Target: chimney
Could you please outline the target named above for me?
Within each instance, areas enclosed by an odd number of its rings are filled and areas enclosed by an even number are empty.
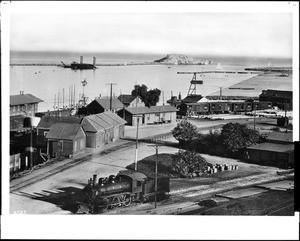
[[[97,185],[96,184],[97,176],[95,173],[93,176],[93,186]]]
[[[80,64],[84,63],[83,62],[83,56],[80,56]]]
[[[178,99],[181,100],[181,92],[179,92]]]
[[[93,64],[95,67],[96,63],[96,57],[93,57]]]

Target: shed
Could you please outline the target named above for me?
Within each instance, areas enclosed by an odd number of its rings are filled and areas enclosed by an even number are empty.
[[[88,115],[94,114],[98,114],[110,110],[110,98],[98,98],[94,100],[91,103],[86,106],[87,114]],[[111,104],[112,106],[111,111],[114,113],[123,108],[124,106],[122,102],[118,99],[116,98],[112,98],[111,100]]]
[[[288,133],[280,132],[273,132],[268,135],[267,142],[255,145],[248,147],[249,160],[254,163],[264,164],[268,165],[275,166],[282,168],[289,168],[294,166],[294,147],[292,135],[292,132]]]
[[[74,156],[85,151],[86,143],[86,136],[82,128],[79,124],[75,123],[57,123],[52,125],[49,132],[46,136],[48,143],[47,148],[47,152],[51,157],[68,156]]]
[[[47,143],[46,135],[50,130],[51,126],[57,123],[75,123],[80,124],[82,120],[83,119],[75,116],[62,117],[56,116],[42,116],[40,121],[37,127],[37,143],[39,146],[43,146],[46,147]]]
[[[81,125],[86,134],[86,147],[93,148],[99,148],[124,136],[125,125],[126,121],[117,115],[109,111],[98,114],[90,115],[83,118]]]
[[[20,115],[25,113],[30,116],[34,116],[35,114],[38,110],[38,103],[43,102],[44,101],[40,99],[31,94],[23,94],[23,92],[22,92],[18,95],[10,95],[10,116],[16,115]]]

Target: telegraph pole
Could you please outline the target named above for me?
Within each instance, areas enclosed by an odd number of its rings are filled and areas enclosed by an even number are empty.
[[[156,157],[155,172],[155,210],[157,207],[157,188],[158,184],[157,180],[158,172],[158,150],[161,145],[160,145],[157,143],[153,144],[149,144],[148,146],[151,146],[155,148],[156,150]]]
[[[135,116],[137,117],[137,124],[136,139],[136,144],[135,155],[134,170],[137,171],[137,167],[138,151],[138,134],[139,122],[139,118],[143,116],[140,115]]]
[[[109,83],[105,85],[110,85],[111,86],[110,91],[110,111],[112,111],[112,85],[118,85],[115,83]]]

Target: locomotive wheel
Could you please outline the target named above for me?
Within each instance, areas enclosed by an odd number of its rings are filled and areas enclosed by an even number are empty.
[[[103,201],[102,210],[105,211],[107,210],[110,205],[110,203],[108,199],[106,198],[104,198]]]
[[[125,195],[124,200],[124,204],[123,202],[124,206],[129,206],[130,205],[132,200],[130,196],[131,195]]]
[[[111,205],[110,205],[112,209],[118,206],[119,206],[120,202],[119,198],[120,197],[116,196],[112,198]]]

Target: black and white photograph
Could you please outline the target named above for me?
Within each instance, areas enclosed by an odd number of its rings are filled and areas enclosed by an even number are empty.
[[[278,1],[260,2],[140,1],[136,2],[82,1],[49,1],[33,2],[2,1],[1,6],[1,47],[2,189],[2,231],[5,238],[161,239],[299,239],[299,213],[295,208],[295,141],[299,141],[299,2]]]

